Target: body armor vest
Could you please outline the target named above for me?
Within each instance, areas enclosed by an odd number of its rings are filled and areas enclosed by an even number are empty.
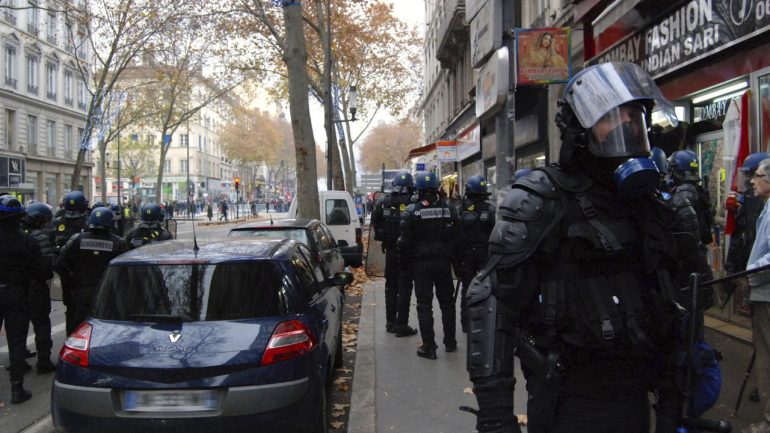
[[[61,248],[75,234],[82,232],[87,227],[85,215],[75,218],[67,218],[65,211],[65,215],[57,216],[53,221],[53,226],[55,234],[55,239],[57,247]]]
[[[448,205],[442,199],[432,204],[425,200],[419,200],[415,203],[408,206],[405,212],[409,212],[410,227],[408,235],[409,254],[413,257],[423,258],[440,257],[451,257],[451,252],[449,246],[451,240],[452,220],[452,212]]]
[[[481,200],[476,201],[466,198],[461,203],[458,210],[458,231],[462,238],[464,247],[472,248],[485,247],[488,245],[490,234],[494,226],[495,220],[494,213],[492,207],[487,201]]]
[[[557,344],[568,354],[589,353],[592,360],[598,357],[638,359],[651,356],[671,338],[673,315],[674,284],[664,266],[673,254],[673,242],[667,229],[663,206],[652,197],[634,201],[627,201],[595,185],[575,191],[563,191],[558,176],[566,176],[561,172],[556,176],[548,169],[555,181],[564,210],[562,219],[534,257],[540,273],[540,295],[535,299],[534,312],[529,318],[531,332],[548,345]]]

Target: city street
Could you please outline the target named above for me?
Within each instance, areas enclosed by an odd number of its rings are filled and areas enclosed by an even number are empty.
[[[53,374],[38,376],[34,370],[35,359],[29,359],[28,363],[33,364],[33,370],[25,376],[25,387],[32,392],[34,398],[20,405],[10,405],[10,386],[4,371],[0,383],[0,432],[9,433],[24,431],[47,432],[53,431],[52,425],[49,414],[50,410],[50,391],[53,378]],[[52,291],[52,310],[51,314],[53,346],[52,361],[56,362],[59,350],[65,338],[65,309],[61,301],[60,291],[55,288]],[[196,220],[200,225],[196,226],[196,232],[199,242],[204,242],[208,239],[226,235],[229,230],[243,220],[234,220],[208,223],[205,217],[199,214]],[[5,337],[5,331],[3,327],[0,331],[0,368],[5,368],[8,364],[8,349]],[[192,226],[188,220],[178,220],[177,235],[179,239],[192,239]],[[285,217],[285,213],[272,213],[268,214],[261,213],[259,217],[266,218],[272,216],[276,219]],[[30,326],[30,332],[27,342],[27,347],[34,351],[34,336]]]

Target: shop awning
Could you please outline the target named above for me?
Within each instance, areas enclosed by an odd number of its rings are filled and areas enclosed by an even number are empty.
[[[408,158],[412,158],[421,156],[431,152],[432,151],[436,150],[436,143],[431,143],[431,144],[410,150],[408,157]]]

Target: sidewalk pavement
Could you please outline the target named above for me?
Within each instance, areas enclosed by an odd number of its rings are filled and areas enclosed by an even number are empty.
[[[441,342],[443,336],[440,310],[434,298],[433,312],[436,340],[439,344],[437,361],[416,357],[416,351],[421,342],[419,335],[402,338],[386,333],[384,278],[373,278],[364,288],[359,325],[358,342],[348,429],[348,433],[467,433],[475,430],[475,416],[457,409],[462,405],[476,407],[476,400],[471,391],[472,386],[465,368],[466,362],[466,339],[460,328],[459,319],[459,301],[457,305],[457,332],[458,350],[453,353],[446,353]],[[515,396],[516,413],[525,414],[526,396],[523,378],[517,372],[517,386]],[[410,325],[417,328],[415,299],[413,294],[410,316]]]
[[[399,339],[385,331],[384,278],[374,278],[364,285],[364,294],[362,299],[353,387],[348,428],[348,433],[467,433],[475,431],[475,416],[457,409],[462,405],[476,407],[476,399],[470,391],[472,386],[466,371],[466,339],[459,327],[459,301],[458,306],[458,352],[445,353],[441,344],[442,334],[439,308],[434,298],[433,310],[436,339],[439,344],[438,359],[434,361],[418,358],[415,352],[421,341],[419,335]],[[755,374],[751,375],[737,418],[730,418],[751,354],[751,346],[744,341],[708,328],[705,332],[707,341],[725,357],[721,364],[722,374],[722,389],[718,403],[703,416],[708,419],[727,419],[733,424],[733,432],[740,432],[751,423],[761,420],[762,405],[748,401],[748,392],[755,387]],[[525,383],[516,360],[517,385],[514,395],[515,413],[526,414],[526,396]],[[415,301],[413,294],[409,325],[417,327]]]

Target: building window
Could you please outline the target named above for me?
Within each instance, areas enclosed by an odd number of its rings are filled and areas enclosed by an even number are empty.
[[[5,84],[14,88],[16,88],[16,76],[15,72],[16,58],[16,48],[11,45],[5,45],[4,50],[4,68]]]
[[[76,152],[79,152],[80,148],[84,138],[85,132],[84,128],[78,128],[77,131],[78,132],[77,139],[77,144],[78,146]]]
[[[47,26],[46,24],[47,32],[47,41],[53,44],[56,44],[56,15],[54,11],[49,11],[47,17]]]
[[[38,31],[38,12],[36,2],[29,0],[29,8],[27,14],[27,31],[37,37]]]
[[[31,93],[37,94],[38,88],[38,60],[36,56],[32,55],[27,55],[27,77],[28,91]]]
[[[164,161],[164,171],[165,173],[169,173],[171,170],[171,161],[167,159],[165,160]]]
[[[72,24],[65,18],[65,25],[64,42],[65,50],[70,53],[74,55],[73,35]]]
[[[46,145],[47,143],[46,150],[48,156],[55,156],[55,149],[56,145],[55,134],[56,130],[55,126],[55,122],[51,120],[47,120],[47,140]]]
[[[7,5],[9,7],[4,10],[4,17],[6,21],[14,25],[17,23],[16,12],[13,8],[17,5],[15,0],[8,0]]]
[[[64,78],[64,92],[65,104],[72,106],[73,104],[73,93],[72,91],[73,75],[72,71],[65,71]]]
[[[32,115],[28,115],[27,130],[27,140],[29,149],[27,150],[31,154],[37,154],[38,139],[37,134],[37,117]]]
[[[187,173],[187,165],[188,161],[186,160],[180,160],[180,171],[183,173]]]
[[[64,133],[63,142],[64,148],[65,158],[72,158],[72,149],[73,151],[72,140],[73,140],[72,135],[73,128],[72,125],[64,125]]]
[[[79,81],[78,84],[78,106],[81,110],[85,110],[87,108],[86,105],[86,89],[85,84],[83,81]]]
[[[15,110],[6,109],[5,112],[6,113],[5,120],[5,128],[6,138],[5,142],[7,146],[7,149],[15,149],[16,140],[15,139]]]
[[[51,63],[47,63],[46,66],[47,93],[48,99],[56,100],[57,90],[56,86],[57,82],[57,66]]]
[[[180,141],[180,146],[183,147],[188,147],[189,145],[189,141],[188,134],[181,134]]]

